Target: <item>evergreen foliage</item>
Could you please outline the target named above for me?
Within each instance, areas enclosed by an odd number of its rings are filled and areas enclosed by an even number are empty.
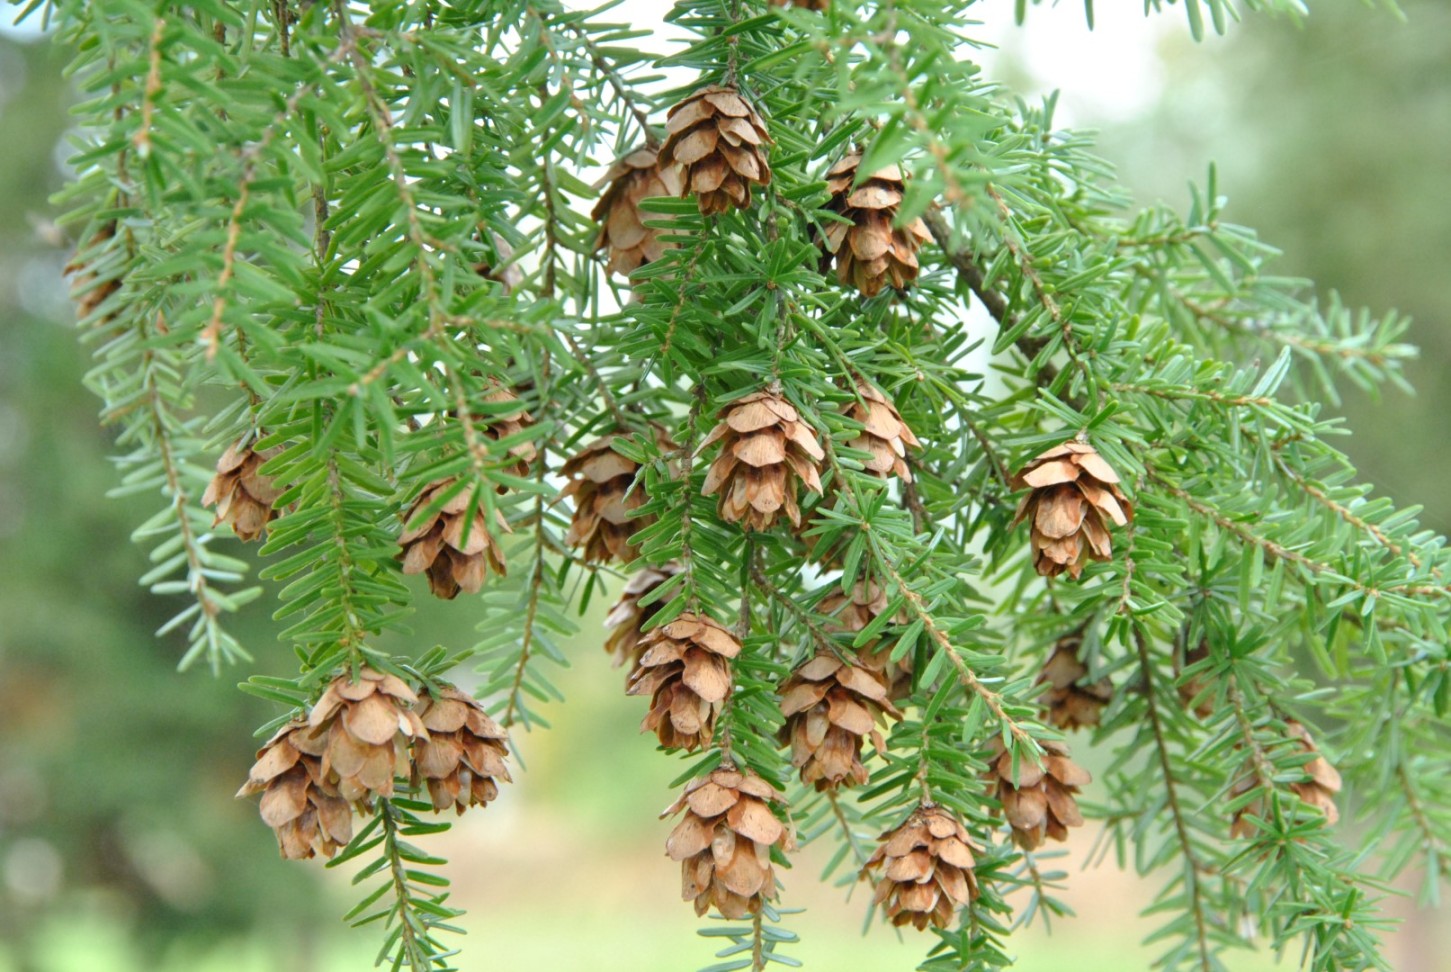
[[[618,573],[571,550],[559,466],[601,435],[638,468],[634,568],[679,564],[647,598],[650,629],[714,620],[740,647],[653,666],[712,710],[679,785],[731,764],[785,790],[796,841],[836,844],[832,873],[851,881],[885,835],[923,806],[944,807],[973,837],[973,893],[955,922],[935,929],[923,969],[991,969],[1008,963],[1014,924],[1064,912],[1017,807],[1045,798],[1060,829],[1076,822],[1075,769],[1041,699],[1040,669],[1068,638],[1092,680],[1114,685],[1092,737],[1114,751],[1109,771],[1076,792],[1107,853],[1163,882],[1153,910],[1165,968],[1221,969],[1226,951],[1266,943],[1316,970],[1380,967],[1382,877],[1416,864],[1434,898],[1451,832],[1446,767],[1448,553],[1410,510],[1370,496],[1332,440],[1344,431],[1323,405],[1341,384],[1399,383],[1406,321],[1326,303],[1266,269],[1273,250],[1225,220],[1213,172],[1182,215],[1160,207],[1132,214],[1088,140],[995,86],[972,59],[971,0],[836,1],[822,11],[743,0],[680,0],[667,15],[692,41],[674,52],[653,49],[651,32],[549,1],[254,3],[36,0],[25,12],[58,24],[83,95],[67,218],[79,242],[73,279],[96,364],[88,379],[121,443],[122,490],[161,498],[136,535],[155,563],[143,582],[178,606],[162,633],[185,633],[180,665],[245,663],[229,618],[259,596],[246,562],[221,554],[204,494],[224,451],[253,449],[271,486],[262,575],[283,584],[275,616],[301,673],[256,673],[243,688],[281,705],[269,733],[311,709],[335,678],[369,669],[430,694],[472,651],[385,655],[370,640],[400,630],[425,587],[403,575],[401,537],[438,518],[454,577],[472,577],[493,543],[508,559],[453,609],[480,612],[479,695],[504,730],[537,726],[573,612]],[[592,174],[644,144],[683,154],[664,111],[710,84],[736,90],[765,125],[769,170],[738,180],[750,202],[705,215],[692,197],[643,200],[640,218],[669,247],[625,280],[598,259]],[[386,927],[379,962],[420,972],[453,964],[447,880],[425,837],[445,827],[405,772],[354,801],[365,818],[332,863],[356,862],[367,895],[348,919]],[[798,665],[821,652],[912,672],[865,785],[846,790],[794,782],[778,690]],[[1063,442],[1077,442],[1121,482],[1125,512],[1081,571],[1042,579],[1014,511],[1028,486],[1017,471]],[[888,233],[914,277],[866,297],[823,263],[823,240],[846,218],[827,173],[855,147],[862,180],[899,165]],[[732,475],[782,515],[744,523],[714,494],[715,425],[762,391],[817,445]],[[714,970],[789,964],[788,908],[762,904],[748,922],[709,930],[729,942]],[[868,388],[878,388],[919,443],[894,476],[876,471]],[[1185,0],[1194,33],[1239,15],[1230,0]],[[877,605],[853,627],[838,602],[860,593]],[[1257,0],[1244,8],[1299,16],[1296,0]],[[970,306],[984,308],[996,327],[965,325]],[[716,105],[721,133],[742,112]]]

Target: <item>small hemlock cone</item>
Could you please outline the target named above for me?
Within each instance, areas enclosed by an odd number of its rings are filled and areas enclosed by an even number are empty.
[[[326,782],[321,759],[328,746],[328,732],[314,729],[303,719],[294,719],[281,729],[256,752],[257,759],[237,797],[261,792],[260,814],[265,823],[274,830],[282,858],[294,860],[307,859],[319,854],[329,859],[352,839],[351,806],[339,794],[336,787]]]
[[[892,401],[883,393],[869,384],[858,381],[856,390],[860,400],[854,399],[847,404],[844,410],[845,416],[864,425],[863,431],[848,443],[851,448],[871,453],[873,458],[865,463],[866,470],[882,479],[893,473],[907,483],[913,479],[905,460],[907,447],[919,448],[921,444],[903,420]]]
[[[268,460],[282,452],[281,447],[257,452],[249,445],[234,444],[226,450],[216,464],[216,471],[202,498],[202,506],[217,508],[213,526],[226,522],[241,540],[250,542],[260,537],[266,527],[278,514],[273,505],[286,490],[277,486],[272,478],[260,474],[259,469]]]
[[[1186,652],[1182,664],[1176,664],[1176,676],[1181,679],[1177,687],[1177,692],[1183,706],[1201,719],[1208,719],[1214,714],[1213,695],[1207,693],[1211,686],[1204,673],[1196,673],[1185,680],[1181,675],[1184,671],[1209,657],[1209,646],[1207,641],[1202,641],[1197,647]]]
[[[885,747],[876,723],[886,714],[900,719],[900,714],[888,699],[888,686],[884,675],[846,662],[830,652],[821,652],[795,669],[781,687],[781,711],[786,718],[779,740],[792,746],[792,766],[799,769],[803,783],[814,785],[818,791],[834,790],[840,786],[866,783],[869,775],[860,758],[864,736],[869,736],[879,754]]]
[[[651,695],[651,708],[642,722],[641,731],[654,731],[665,748],[684,748],[688,753],[706,744],[713,738],[715,722],[733,685],[730,661],[741,651],[741,645],[731,633],[708,617],[687,612],[645,634],[638,644],[643,653],[627,684],[627,695]]]
[[[774,389],[751,393],[730,403],[720,413],[720,422],[700,445],[701,451],[720,439],[721,451],[709,468],[701,494],[719,494],[718,513],[724,521],[739,523],[747,531],[765,531],[771,527],[782,508],[793,525],[800,526],[801,518],[797,495],[798,481],[817,494],[823,492],[818,467],[825,454],[810,427],[801,419],[797,410]]]
[[[1084,681],[1089,671],[1078,656],[1083,641],[1080,635],[1072,635],[1059,640],[1047,662],[1042,667],[1036,683],[1047,686],[1043,698],[1047,722],[1054,727],[1068,730],[1097,727],[1103,710],[1113,697],[1113,685],[1107,677],[1091,682]]]
[[[873,903],[883,905],[887,917],[894,926],[912,925],[922,931],[930,924],[937,928],[949,928],[955,912],[978,895],[974,851],[982,850],[971,839],[965,828],[944,808],[929,806],[918,808],[903,824],[881,836],[882,842],[862,870],[864,878],[878,869],[882,873],[876,885]]]
[[[614,448],[621,437],[612,435],[594,441],[564,463],[560,471],[571,480],[560,495],[574,498],[574,512],[565,543],[580,548],[583,561],[602,563],[612,561],[627,563],[635,559],[638,550],[629,542],[635,532],[655,522],[653,516],[631,518],[629,513],[644,503],[646,498],[642,489],[632,490],[640,465]],[[657,441],[663,452],[676,447],[657,429]]]
[[[486,261],[474,265],[475,272],[484,277],[499,282],[505,294],[511,294],[522,284],[524,277],[523,271],[514,260],[514,252],[506,240],[496,232],[487,229],[496,257],[497,267]]]
[[[605,620],[605,625],[609,632],[604,647],[606,652],[612,656],[612,664],[616,667],[628,664],[633,671],[643,650],[640,645],[644,628],[663,605],[665,600],[642,603],[663,583],[681,572],[682,568],[676,561],[657,567],[648,566],[636,572],[626,584],[619,599],[611,608]]]
[[[415,742],[412,785],[426,784],[435,810],[441,811],[453,805],[460,815],[471,805],[485,806],[499,795],[497,781],[511,782],[505,762],[507,755],[507,734],[487,714],[476,699],[452,686],[441,685],[439,695],[425,694],[416,708],[417,716],[428,732],[428,738]]]
[[[862,631],[878,616],[887,610],[889,601],[884,589],[877,583],[859,579],[853,586],[849,596],[836,589],[821,601],[817,608],[818,613],[836,619],[828,625],[828,630],[855,633]],[[893,642],[877,639],[858,650],[859,661],[862,666],[882,673],[889,683],[889,699],[897,701],[911,694],[914,659],[910,653],[895,663],[890,658]],[[901,612],[891,623],[906,623],[905,613]]]
[[[1342,779],[1335,767],[1320,754],[1307,729],[1297,721],[1288,720],[1286,724],[1287,736],[1294,740],[1302,752],[1314,754],[1314,758],[1299,767],[1309,778],[1290,783],[1289,787],[1301,801],[1324,815],[1326,827],[1333,825],[1339,821],[1339,811],[1333,797],[1342,789]],[[1231,829],[1231,837],[1251,837],[1259,830],[1249,818],[1253,816],[1264,817],[1265,811],[1262,800],[1256,800],[1234,813]],[[1252,765],[1231,788],[1231,796],[1236,797],[1246,793],[1256,785],[1258,781]]]
[[[1041,453],[1013,478],[1013,489],[1031,488],[1031,493],[1021,502],[1012,525],[1029,520],[1034,567],[1041,576],[1056,576],[1066,570],[1077,580],[1087,560],[1109,561],[1112,553],[1110,536],[1104,517],[1123,527],[1132,517],[1132,507],[1119,487],[1119,476],[1089,444],[1072,440]]]
[[[527,411],[521,408],[516,410],[504,410],[496,414],[491,411],[487,416],[475,416],[482,421],[478,431],[491,440],[496,441],[516,435],[533,424],[533,419]],[[530,467],[538,454],[532,442],[525,441],[509,446],[508,453],[514,460],[502,467],[502,471],[520,478],[528,478],[531,472]],[[495,387],[482,400],[489,404],[516,403],[519,399],[511,390],[501,387]],[[508,491],[508,486],[500,485],[496,489],[501,495]]]
[[[874,173],[858,186],[854,186],[862,155],[852,151],[830,169],[827,176],[830,199],[826,207],[849,222],[831,222],[824,229],[824,246],[835,257],[839,282],[854,286],[868,297],[876,295],[887,285],[900,290],[917,278],[919,266],[916,254],[921,244],[932,238],[921,218],[915,218],[901,228],[893,225],[904,195],[904,176],[895,163]]]
[[[1027,851],[1037,848],[1049,837],[1061,841],[1067,838],[1068,828],[1082,826],[1084,819],[1074,798],[1078,788],[1092,781],[1090,774],[1071,760],[1066,745],[1051,741],[1039,742],[1044,750],[1041,769],[1026,759],[1020,761],[1018,784],[1013,784],[1011,754],[1004,749],[1000,740],[995,739],[987,776],[995,785],[995,796],[1001,803],[1015,843]]]
[[[79,246],[71,261],[63,269],[63,273],[72,277],[70,288],[70,297],[76,305],[77,320],[83,322],[93,314],[97,308],[121,289],[121,280],[115,276],[103,277],[100,266],[109,254],[99,252],[107,242],[115,237],[117,226],[116,220],[108,220],[101,225],[92,236]],[[101,323],[108,323],[114,316],[108,313]]]
[[[443,599],[454,599],[462,589],[474,594],[480,589],[490,569],[501,576],[506,573],[504,553],[487,525],[487,516],[482,501],[476,505],[473,517],[467,517],[472,491],[466,487],[458,488],[440,507],[436,505],[440,497],[455,488],[456,479],[446,478],[427,485],[409,508],[400,539],[404,574],[426,573],[432,593]],[[494,516],[497,527],[506,534],[510,529],[501,512],[495,508]],[[431,506],[437,506],[432,512],[424,515]]]
[[[352,803],[366,802],[374,796],[392,796],[395,777],[410,775],[409,740],[426,741],[429,733],[411,706],[418,701],[416,694],[398,677],[363,667],[355,683],[347,673],[334,678],[310,712],[307,725],[312,732],[326,733],[326,744],[321,753],[321,777],[324,785],[335,787],[340,796]]]
[[[825,11],[830,6],[830,0],[769,0],[770,6],[791,6],[814,11]]]
[[[594,249],[608,251],[607,271],[628,276],[641,266],[658,259],[671,245],[659,240],[660,230],[645,226],[645,221],[665,219],[664,215],[641,212],[639,205],[643,199],[655,197],[675,197],[683,195],[678,170],[673,166],[660,169],[657,151],[649,147],[639,147],[619,159],[593,187],[596,191],[606,186],[590,216],[601,225]]]
[[[667,855],[682,865],[682,899],[693,902],[697,915],[704,915],[712,905],[727,919],[739,919],[759,912],[763,902],[775,895],[775,878],[769,850],[774,846],[787,851],[789,842],[787,827],[772,813],[770,804],[784,797],[757,774],[737,770],[727,765],[689,783],[681,797],[660,815],[664,818],[684,810],[685,814],[667,839]]]
[[[773,143],[758,112],[734,88],[712,85],[691,94],[668,111],[667,138],[659,152],[658,163],[662,174],[669,173],[679,187],[678,195],[683,198],[694,191],[701,214],[708,215],[750,205],[752,184],[769,185],[771,173],[763,145]]]

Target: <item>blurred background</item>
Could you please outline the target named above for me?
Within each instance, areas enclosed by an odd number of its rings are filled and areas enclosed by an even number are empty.
[[[135,584],[146,565],[128,533],[155,509],[152,498],[105,499],[116,482],[107,432],[98,429],[61,272],[69,251],[45,199],[63,183],[68,91],[61,72],[67,57],[30,31],[0,32],[0,603],[0,972],[128,972],[134,970],[343,970],[370,966],[379,933],[347,930],[338,918],[356,899],[344,873],[282,862],[253,802],[231,798],[251,762],[251,730],[276,712],[233,687],[245,673],[174,672],[181,644],[151,634],[172,612]],[[1442,0],[1401,0],[1406,23],[1350,0],[1322,0],[1305,26],[1259,18],[1196,46],[1175,7],[1159,18],[1141,18],[1138,3],[1099,4],[1097,31],[1087,32],[1077,0],[1030,10],[1026,29],[1014,28],[1007,0],[983,3],[989,72],[1026,94],[1064,88],[1062,123],[1101,130],[1101,149],[1143,202],[1187,203],[1186,185],[1217,162],[1231,217],[1286,250],[1279,272],[1310,277],[1354,304],[1409,313],[1423,357],[1409,369],[1416,397],[1389,390],[1381,402],[1348,388],[1340,410],[1357,435],[1345,444],[1368,478],[1401,504],[1424,503],[1426,525],[1451,530],[1451,384],[1440,375],[1451,355],[1451,7]],[[429,847],[448,857],[469,934],[462,969],[541,968],[675,972],[709,964],[712,946],[678,896],[678,871],[661,852],[669,824],[656,820],[680,763],[660,758],[635,730],[641,712],[600,650],[598,598],[559,682],[571,703],[547,709],[554,726],[518,739],[526,771],[488,811],[471,813]],[[1080,874],[1091,833],[1062,858],[1078,918],[1018,935],[1019,969],[1125,970],[1149,965],[1137,944],[1153,926],[1136,916],[1158,886],[1105,866]],[[807,853],[784,879],[802,944],[786,951],[815,968],[907,970],[922,957],[924,941],[875,927],[861,937],[866,897],[819,884],[822,856]],[[1433,916],[1408,902],[1393,907],[1409,921],[1391,955],[1402,972],[1451,968]],[[427,602],[417,618],[415,645],[467,645],[475,639],[467,604]],[[295,664],[259,605],[234,625],[262,672],[290,672]],[[1271,969],[1270,957],[1230,956],[1232,970]],[[630,4],[639,20],[658,20],[663,2]]]

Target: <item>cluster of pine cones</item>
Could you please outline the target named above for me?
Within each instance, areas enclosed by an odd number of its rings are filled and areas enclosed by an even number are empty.
[[[390,794],[399,776],[427,789],[436,810],[485,805],[507,777],[505,735],[474,699],[451,687],[421,697],[394,675],[368,670],[335,678],[307,715],[286,724],[261,750],[242,793],[262,792],[261,811],[286,857],[330,856],[351,838],[351,811]],[[705,216],[751,205],[752,187],[770,184],[769,130],[754,106],[735,88],[710,85],[670,109],[664,142],[630,151],[607,172],[594,214],[610,271],[628,275],[669,248],[639,205],[652,196],[693,194]],[[743,649],[739,635],[704,612],[689,611],[656,626],[662,591],[683,568],[670,563],[638,566],[608,618],[606,649],[628,671],[627,692],[650,700],[641,730],[655,733],[662,747],[690,752],[709,746],[734,685],[732,663]],[[783,722],[780,738],[803,782],[826,792],[867,783],[864,746],[884,751],[882,728],[912,691],[912,659],[892,660],[888,639],[879,638],[854,653],[824,648],[796,665],[778,688]],[[690,783],[666,814],[684,813],[667,842],[667,854],[682,865],[683,895],[701,914],[713,907],[730,919],[756,913],[775,890],[772,854],[788,851],[793,837],[776,810],[785,798],[769,782],[728,762]],[[697,452],[716,450],[700,489],[716,499],[719,518],[746,531],[769,532],[784,518],[804,541],[802,492],[823,497],[826,454],[817,430],[774,382],[727,401]],[[1027,491],[1013,522],[1029,521],[1032,562],[1040,575],[1079,577],[1087,561],[1112,558],[1110,524],[1125,527],[1133,512],[1112,466],[1079,438],[1050,448],[1030,461],[1010,482]],[[827,172],[831,221],[819,234],[824,266],[835,264],[838,280],[868,296],[909,286],[918,274],[917,249],[930,237],[920,219],[896,226],[905,186],[897,166],[862,175],[860,152],[851,151]],[[951,811],[925,800],[882,838],[862,872],[876,881],[875,901],[894,924],[942,928],[979,892],[974,863],[981,850]],[[404,573],[426,575],[433,594],[446,599],[479,590],[489,574],[507,569],[498,537],[509,525],[464,482],[450,478],[425,484],[405,514],[399,557]],[[561,466],[574,511],[566,540],[583,562],[630,564],[639,557],[635,537],[653,518],[634,515],[646,499],[628,436],[649,437],[661,457],[681,451],[663,428],[644,424],[591,441]],[[1037,763],[1015,762],[999,743],[989,754],[985,778],[1017,845],[1030,850],[1084,822],[1075,795],[1090,779],[1061,743],[1049,742]],[[205,499],[243,540],[261,535],[285,492],[259,471],[271,455],[239,443],[225,452]],[[870,457],[863,464],[867,474],[910,482],[909,451],[921,445],[884,391],[857,375],[844,415],[861,430],[845,445]],[[1089,679],[1078,635],[1056,644],[1040,675],[1043,721],[1062,729],[1095,727],[1114,694],[1107,678]],[[883,588],[866,579],[820,600],[827,633],[860,633],[888,608]],[[498,389],[482,431],[490,440],[515,442],[532,421],[509,390]],[[1317,754],[1296,794],[1333,817],[1334,770]],[[529,444],[513,446],[500,461],[524,476],[537,455]],[[1235,818],[1235,833],[1248,829],[1248,807]],[[832,552],[812,551],[828,567]],[[1298,744],[1314,751],[1302,729]]]
[[[498,781],[508,781],[506,735],[473,697],[443,682],[420,697],[407,682],[393,674],[363,667],[357,673],[335,676],[306,716],[291,720],[263,745],[238,797],[261,792],[260,815],[275,832],[283,858],[304,859],[319,855],[329,858],[352,839],[352,810],[371,813],[374,798],[393,796],[396,778],[407,778],[415,788],[426,788],[435,810],[485,805],[498,796]]]

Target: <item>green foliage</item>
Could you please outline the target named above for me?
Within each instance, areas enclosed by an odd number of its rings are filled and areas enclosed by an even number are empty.
[[[1419,860],[1437,876],[1451,825],[1445,812],[1447,551],[1410,511],[1370,498],[1330,439],[1343,431],[1324,406],[1344,380],[1366,388],[1401,381],[1403,319],[1352,311],[1265,271],[1273,250],[1225,220],[1213,170],[1183,216],[1160,206],[1134,214],[1084,136],[1054,127],[1054,101],[1028,107],[983,78],[964,37],[971,0],[780,10],[752,0],[681,0],[668,17],[692,39],[667,57],[639,31],[549,2],[190,4],[62,1],[37,5],[60,24],[82,92],[75,181],[63,195],[92,284],[118,285],[81,323],[98,361],[89,381],[119,431],[127,491],[160,494],[164,508],[137,531],[157,564],[145,581],[183,604],[164,630],[188,629],[183,663],[247,657],[225,625],[259,590],[239,587],[245,565],[214,552],[210,515],[197,507],[209,459],[237,441],[279,451],[262,468],[286,487],[261,554],[301,676],[258,675],[246,687],[296,713],[338,672],[370,665],[425,685],[462,660],[441,650],[390,659],[374,643],[401,633],[419,592],[396,563],[404,516],[428,485],[449,477],[486,523],[506,522],[510,571],[479,595],[481,693],[504,727],[540,725],[573,606],[598,593],[600,573],[567,549],[556,462],[602,432],[627,432],[641,472],[642,562],[680,561],[653,625],[695,610],[733,627],[744,645],[716,740],[680,781],[728,759],[784,784],[777,686],[799,660],[881,644],[915,669],[911,695],[859,793],[787,792],[800,840],[838,843],[826,875],[850,882],[877,836],[926,801],[949,807],[980,843],[979,894],[930,947],[923,969],[991,969],[1009,963],[1014,922],[1064,914],[1044,853],[1014,847],[984,776],[994,741],[1021,772],[1063,736],[1044,724],[1034,677],[1055,641],[1082,632],[1092,669],[1119,682],[1096,739],[1112,749],[1112,766],[1087,796],[1108,850],[1164,882],[1153,911],[1163,967],[1218,969],[1253,921],[1273,947],[1317,970],[1380,967],[1377,873]],[[773,179],[747,208],[702,218],[690,200],[645,204],[675,245],[623,287],[597,266],[587,171],[655,137],[656,112],[705,83],[736,83],[769,123]],[[745,535],[701,493],[710,453],[700,447],[722,405],[774,382],[823,444],[830,499],[806,500],[810,537],[843,555],[840,573],[806,566],[803,539],[782,529]],[[358,860],[367,894],[348,920],[386,927],[379,962],[414,972],[449,967],[453,953],[435,937],[456,917],[438,859],[410,841],[440,829],[411,794],[377,798],[339,862]],[[1082,435],[1121,476],[1138,514],[1079,583],[1038,579],[1013,517],[1012,471],[1039,451]],[[900,219],[923,216],[932,234],[915,287],[865,298],[820,271],[817,238],[834,221],[823,173],[855,142],[868,172],[899,163],[912,172]],[[909,482],[872,476],[847,407],[861,378],[881,386],[922,441]],[[1377,844],[1354,855],[1297,791],[1309,755],[1290,740],[1290,722],[1314,725]],[[772,908],[750,925],[710,929],[728,941],[716,970],[791,964]],[[889,606],[860,634],[833,631],[821,601],[860,583],[879,585]],[[1238,14],[1229,2],[1185,0],[1193,32]],[[533,420],[501,438],[488,432],[523,407]],[[1256,2],[1245,9],[1299,14],[1298,2]],[[679,449],[652,442],[647,421],[666,426]]]

